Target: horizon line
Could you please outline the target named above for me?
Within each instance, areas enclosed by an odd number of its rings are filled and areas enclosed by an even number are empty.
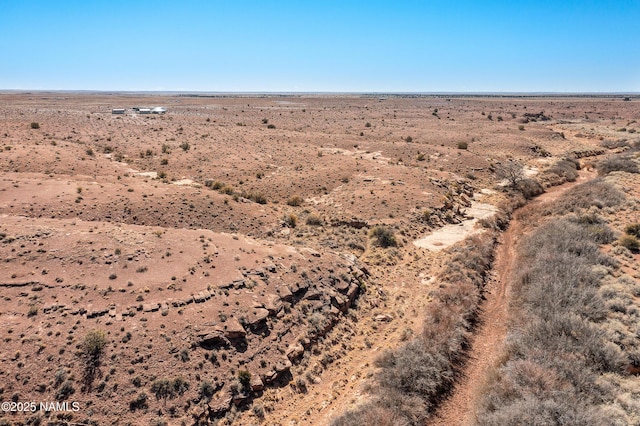
[[[196,90],[115,90],[93,89],[0,89],[0,94],[58,93],[85,94],[158,94],[181,95],[266,95],[274,96],[299,95],[351,95],[400,96],[520,96],[624,96],[628,95],[635,96],[640,95],[640,91],[254,91],[250,90],[242,91]]]

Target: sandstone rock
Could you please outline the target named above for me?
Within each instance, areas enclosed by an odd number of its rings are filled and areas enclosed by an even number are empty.
[[[211,417],[217,417],[222,415],[230,408],[232,400],[232,395],[229,389],[223,389],[217,396],[209,402],[209,408]]]
[[[253,310],[250,317],[249,322],[250,325],[254,325],[260,323],[260,322],[265,320],[269,315],[269,311],[266,309],[262,308],[258,308],[254,310]]]
[[[255,374],[251,376],[250,384],[251,390],[254,392],[258,392],[263,390],[264,388],[264,384],[260,376],[256,374]]]
[[[349,298],[349,302],[351,305],[354,301],[358,293],[359,289],[359,287],[355,284],[351,284],[347,292],[347,297]]]
[[[348,300],[343,296],[337,293],[331,296],[331,305],[344,312],[348,307],[348,303],[347,305]]]
[[[316,289],[309,291],[305,294],[304,299],[307,300],[322,300],[324,295],[322,291],[317,289]]]
[[[375,321],[384,322],[389,322],[393,320],[393,318],[391,315],[387,314],[379,314],[374,317]]]
[[[86,316],[88,319],[97,317],[102,316],[108,313],[110,311],[107,309],[94,309],[86,312]]]
[[[154,312],[158,311],[160,307],[158,303],[149,303],[143,305],[143,312]]]
[[[306,281],[301,281],[296,283],[289,286],[290,291],[294,294],[308,289],[309,285]]]
[[[241,338],[245,336],[246,332],[244,328],[237,319],[233,318],[229,318],[223,325],[223,329],[226,337],[230,339],[237,338]]]
[[[283,372],[287,371],[291,368],[292,364],[290,360],[288,358],[284,358],[284,359],[279,360],[276,364],[274,368],[277,373],[279,374]]]
[[[280,296],[276,294],[268,294],[264,303],[264,307],[268,310],[271,315],[275,315],[282,309],[283,305],[282,301]]]
[[[221,344],[226,343],[226,339],[225,339],[223,334],[219,331],[213,331],[211,332],[207,332],[202,334],[198,336],[198,344],[206,346],[215,346]]]
[[[342,293],[345,293],[349,289],[350,283],[340,280],[338,280],[334,282],[334,288],[338,291]]]
[[[293,361],[297,359],[303,355],[305,350],[302,344],[298,343],[290,345],[285,354],[290,361]]]
[[[276,289],[276,291],[282,300],[289,301],[293,300],[293,294],[287,286],[281,286]]]

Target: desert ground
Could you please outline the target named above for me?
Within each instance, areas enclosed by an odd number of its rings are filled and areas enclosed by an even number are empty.
[[[34,92],[0,94],[0,400],[14,403],[0,414],[0,424],[192,425],[197,424],[280,425],[324,425],[370,398],[367,388],[377,371],[376,358],[421,333],[424,317],[454,247],[486,232],[504,233],[500,220],[508,206],[546,201],[528,201],[509,180],[508,165],[519,165],[519,182],[533,180],[544,189],[548,201],[561,196],[563,190],[596,178],[598,162],[640,145],[640,99],[619,97],[342,95],[174,95]],[[471,382],[479,382],[501,354],[490,350],[504,341],[507,299],[492,296],[514,271],[508,245],[528,229],[518,221],[514,229],[498,237],[496,260],[487,273],[487,305],[504,331],[478,326],[477,341],[485,340],[484,366],[469,361]],[[467,387],[451,396],[433,421],[440,425],[470,418],[478,389]],[[615,232],[622,234],[627,223],[640,221],[637,210],[627,208],[607,217]],[[617,180],[630,198],[638,193],[637,175],[625,174]],[[69,409],[31,411],[30,402],[69,402]],[[638,281],[637,252],[626,261],[625,274]],[[140,114],[132,108],[165,106],[166,114]],[[557,164],[568,159],[580,167],[575,178]],[[125,114],[112,114],[113,108],[126,108]]]

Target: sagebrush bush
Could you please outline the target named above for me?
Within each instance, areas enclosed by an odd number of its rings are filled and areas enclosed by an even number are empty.
[[[601,142],[601,146],[610,149],[618,148],[627,147],[629,146],[629,142],[625,139],[611,140],[606,139]]]
[[[295,196],[291,196],[287,201],[287,204],[290,206],[298,206],[302,205],[303,201],[303,200],[300,196],[296,195],[293,195]]]
[[[577,160],[571,159],[564,159],[556,162],[550,168],[546,170],[547,173],[551,173],[564,178],[568,181],[572,182],[576,180],[578,176],[579,164]]]
[[[134,399],[129,402],[129,410],[133,412],[133,411],[147,409],[148,407],[148,397],[146,393],[142,392]]]
[[[626,156],[614,156],[606,158],[598,162],[597,166],[598,174],[603,175],[616,171],[622,171],[630,173],[639,173],[640,171],[636,162],[629,156],[625,155]]]
[[[242,195],[243,197],[248,199],[256,203],[261,204],[267,204],[267,198],[263,193],[259,192],[251,191],[253,192],[243,192]]]
[[[605,182],[601,179],[596,179],[589,182],[580,184],[576,186],[570,191],[564,194],[555,202],[546,209],[545,213],[561,215],[573,212],[580,212],[595,206],[598,209],[617,206],[623,202],[625,198],[624,194],[614,186]]]
[[[310,214],[306,219],[306,224],[312,226],[320,226],[324,223],[322,219],[319,215],[315,214]]]
[[[285,225],[286,226],[290,228],[295,228],[297,225],[298,221],[298,217],[294,214],[288,214],[283,217],[283,221]]]
[[[410,426],[410,422],[400,414],[396,412],[393,408],[387,408],[375,403],[369,403],[348,411],[331,422],[331,426],[360,426],[364,425],[371,426]]]

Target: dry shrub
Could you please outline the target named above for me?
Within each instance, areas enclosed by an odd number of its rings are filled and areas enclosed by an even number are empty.
[[[287,204],[290,206],[298,206],[302,205],[303,201],[303,200],[300,196],[296,195],[293,195],[295,196],[291,196],[287,201]]]
[[[567,181],[572,182],[576,180],[578,176],[577,170],[579,170],[579,164],[577,160],[571,159],[564,159],[558,161],[551,166],[547,171],[547,173],[552,173],[564,178]]]
[[[624,247],[630,251],[633,252],[638,252],[640,249],[640,241],[635,236],[631,235],[624,235],[619,238],[618,243],[620,246]]]
[[[518,182],[517,187],[518,189],[526,199],[531,199],[543,193],[544,193],[544,189],[540,183],[536,179],[526,178]]]
[[[315,214],[310,214],[306,219],[306,224],[312,226],[320,226],[323,224],[323,220],[319,215]]]
[[[331,426],[359,426],[363,425],[378,426],[409,426],[410,424],[403,416],[390,409],[369,403],[348,411],[338,418],[331,421]]]
[[[638,165],[629,155],[622,156],[614,156],[606,158],[597,163],[598,175],[606,175],[609,173],[616,171],[621,171],[631,173],[639,173]]]
[[[625,139],[621,139],[615,140],[616,141],[605,139],[607,140],[603,140],[600,144],[605,148],[611,149],[628,147],[630,146],[629,142]]]
[[[603,181],[602,179],[597,179],[575,186],[572,190],[564,195],[545,211],[546,214],[551,214],[562,215],[571,212],[580,212],[595,206],[598,209],[617,206],[623,202],[625,198],[624,194],[612,185]]]
[[[267,204],[267,197],[263,194],[264,193],[251,191],[252,192],[242,192],[241,195],[242,197],[250,200],[256,203],[261,204]]]

